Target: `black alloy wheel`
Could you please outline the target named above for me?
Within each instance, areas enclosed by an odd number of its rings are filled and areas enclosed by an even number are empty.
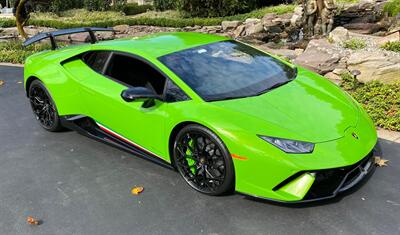
[[[220,195],[232,192],[234,188],[234,171],[232,159],[227,149],[221,140],[210,130],[200,125],[188,125],[179,132],[175,140],[173,154],[175,165],[181,175],[190,186],[196,190],[205,194],[212,195]]]
[[[34,80],[31,84],[29,88],[29,98],[32,110],[36,118],[39,122],[42,127],[47,130],[52,132],[61,130],[62,129],[56,107],[52,99],[44,85],[38,80]]]

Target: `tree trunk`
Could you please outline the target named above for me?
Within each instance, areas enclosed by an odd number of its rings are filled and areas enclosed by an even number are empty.
[[[26,0],[21,0],[18,5],[16,11],[16,25],[19,33],[23,38],[28,39],[28,36],[24,30],[24,28],[23,28],[25,24],[27,19],[23,19],[23,16],[22,11],[24,10],[25,6]]]

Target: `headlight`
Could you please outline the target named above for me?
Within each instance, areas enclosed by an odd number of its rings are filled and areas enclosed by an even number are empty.
[[[314,148],[314,144],[312,143],[300,141],[283,139],[281,138],[263,136],[259,135],[260,138],[275,146],[283,151],[287,153],[310,153],[312,152]]]

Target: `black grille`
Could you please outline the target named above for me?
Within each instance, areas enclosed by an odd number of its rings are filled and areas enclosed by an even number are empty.
[[[339,192],[344,191],[350,188],[360,181],[366,174],[374,168],[373,155],[372,151],[368,156],[363,159],[355,164],[347,167],[315,171],[316,175],[315,181],[306,195],[303,200],[311,200],[321,198],[331,197],[335,195]],[[369,168],[366,171],[365,168]]]

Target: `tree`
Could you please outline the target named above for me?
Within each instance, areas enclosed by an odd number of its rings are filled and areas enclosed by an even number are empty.
[[[28,36],[24,30],[24,27],[29,18],[29,13],[26,8],[27,0],[18,0],[15,2],[14,9],[15,13],[14,14],[16,18],[16,25],[19,33],[23,38],[28,39]]]
[[[48,4],[52,1],[50,0],[16,0],[14,3],[14,7],[13,11],[14,15],[16,18],[16,25],[19,33],[23,38],[27,39],[29,37],[28,36],[24,30],[24,26],[25,26],[30,17],[30,13],[32,12],[34,8],[34,4]]]

